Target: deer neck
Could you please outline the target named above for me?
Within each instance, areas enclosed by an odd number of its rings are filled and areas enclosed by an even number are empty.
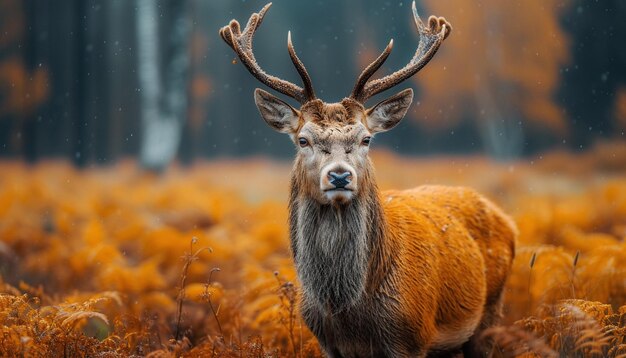
[[[365,292],[378,281],[379,273],[383,271],[382,263],[385,220],[380,203],[378,188],[374,184],[364,190],[348,204],[344,206],[323,205],[300,191],[297,182],[293,179],[290,206],[290,227],[291,245],[298,274],[306,297],[325,309],[337,312],[347,309],[360,300]]]

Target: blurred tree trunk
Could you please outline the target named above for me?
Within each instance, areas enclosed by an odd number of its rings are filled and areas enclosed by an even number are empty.
[[[626,85],[626,72],[623,67],[626,62],[626,47],[620,39],[626,35],[626,3],[618,0],[595,2],[577,0],[569,2],[568,10],[562,16],[563,27],[569,32],[572,39],[569,44],[572,58],[572,65],[562,69],[559,100],[566,109],[572,123],[572,136],[568,142],[571,147],[578,150],[585,149],[600,138],[615,135],[619,138],[624,138],[617,122],[614,121],[614,107],[615,95],[620,86]],[[600,19],[603,26],[598,26]]]
[[[165,51],[159,51],[159,18],[157,0],[137,0],[138,71],[141,94],[142,141],[140,151],[140,163],[145,168],[157,171],[164,169],[176,155],[179,145],[187,107],[187,89],[189,60],[188,55],[188,44],[191,25],[186,12],[186,1],[171,0],[167,2],[167,15],[171,17],[171,28],[167,30]],[[160,60],[163,53],[165,59],[163,67]]]
[[[73,147],[73,156],[74,164],[80,167],[86,166],[87,132],[86,112],[87,104],[87,84],[86,73],[88,64],[88,60],[85,49],[87,45],[86,39],[87,37],[86,31],[87,25],[87,5],[85,0],[75,0],[75,15],[77,20],[75,21],[74,28],[76,43],[74,47],[76,61],[74,91],[74,95],[76,107],[76,114],[73,120],[73,128],[75,141]]]
[[[522,155],[524,136],[521,125],[521,118],[516,114],[516,110],[510,104],[509,98],[515,98],[515,91],[512,84],[492,77],[485,79],[478,84],[475,92],[476,102],[481,109],[478,120],[478,127],[485,151],[492,157],[500,161],[513,160]],[[485,42],[488,55],[487,58],[491,67],[503,72],[505,65],[499,44],[492,34],[499,34],[503,32],[501,21],[505,18],[499,10],[486,8],[483,13],[484,21],[489,26]]]

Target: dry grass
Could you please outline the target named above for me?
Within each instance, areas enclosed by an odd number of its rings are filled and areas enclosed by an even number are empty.
[[[131,162],[113,167],[78,171],[63,163],[44,163],[31,167],[11,161],[0,164],[0,356],[142,356],[297,357],[320,356],[318,345],[301,321],[297,310],[298,286],[288,249],[287,214],[288,164],[259,160],[201,163],[189,169],[173,168],[160,178],[138,171]],[[497,344],[500,356],[626,357],[626,158],[624,146],[603,146],[581,158],[557,152],[530,162],[496,164],[481,158],[446,158],[414,160],[379,152],[374,158],[382,188],[406,188],[425,183],[469,185],[488,195],[513,215],[520,228],[518,255],[507,287],[504,324],[487,332]]]

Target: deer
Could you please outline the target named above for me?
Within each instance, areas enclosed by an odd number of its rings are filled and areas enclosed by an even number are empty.
[[[431,16],[426,24],[419,18],[413,1],[412,11],[419,38],[416,52],[406,66],[379,79],[370,79],[390,55],[393,45],[392,39],[384,50],[358,77],[350,95],[337,103],[326,103],[316,97],[309,74],[294,50],[290,30],[287,37],[288,53],[303,83],[303,87],[266,73],[259,65],[252,50],[253,38],[271,4],[252,14],[243,30],[235,19],[218,31],[250,73],[264,85],[299,102],[299,110],[259,87],[254,92],[255,103],[264,121],[275,130],[289,135],[297,149],[290,179],[289,224],[290,248],[301,290],[299,308],[303,320],[317,339],[323,352],[330,357],[415,357],[464,355],[468,357],[489,356],[493,343],[482,333],[501,319],[503,290],[515,255],[516,227],[512,219],[493,203],[470,188],[432,185],[406,190],[379,191],[368,151],[373,137],[396,126],[407,113],[413,98],[413,89],[406,89],[366,109],[365,103],[370,97],[394,87],[418,72],[431,60],[451,31],[451,25],[445,18]]]

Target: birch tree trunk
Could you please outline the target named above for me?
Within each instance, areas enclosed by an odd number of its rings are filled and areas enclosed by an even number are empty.
[[[162,52],[159,47],[159,17],[157,0],[137,0],[138,67],[138,74],[141,93],[141,105],[142,137],[140,152],[140,162],[143,167],[150,170],[161,171],[169,164],[176,155],[179,146],[187,105],[187,79],[189,63],[188,50],[189,33],[191,25],[186,15],[186,1],[168,0],[168,15],[172,16],[172,28],[167,30],[165,60],[165,67],[160,62]]]
[[[475,93],[475,97],[481,113],[478,123],[479,133],[486,151],[490,156],[503,161],[515,159],[522,155],[523,151],[524,134],[521,125],[521,119],[514,108],[510,103],[510,99],[515,97],[515,91],[511,84],[496,78],[482,78]],[[484,13],[484,21],[490,27],[486,38],[487,56],[491,68],[498,69],[502,72],[503,62],[500,46],[492,34],[502,33],[500,21],[504,18],[499,10],[486,9]]]

